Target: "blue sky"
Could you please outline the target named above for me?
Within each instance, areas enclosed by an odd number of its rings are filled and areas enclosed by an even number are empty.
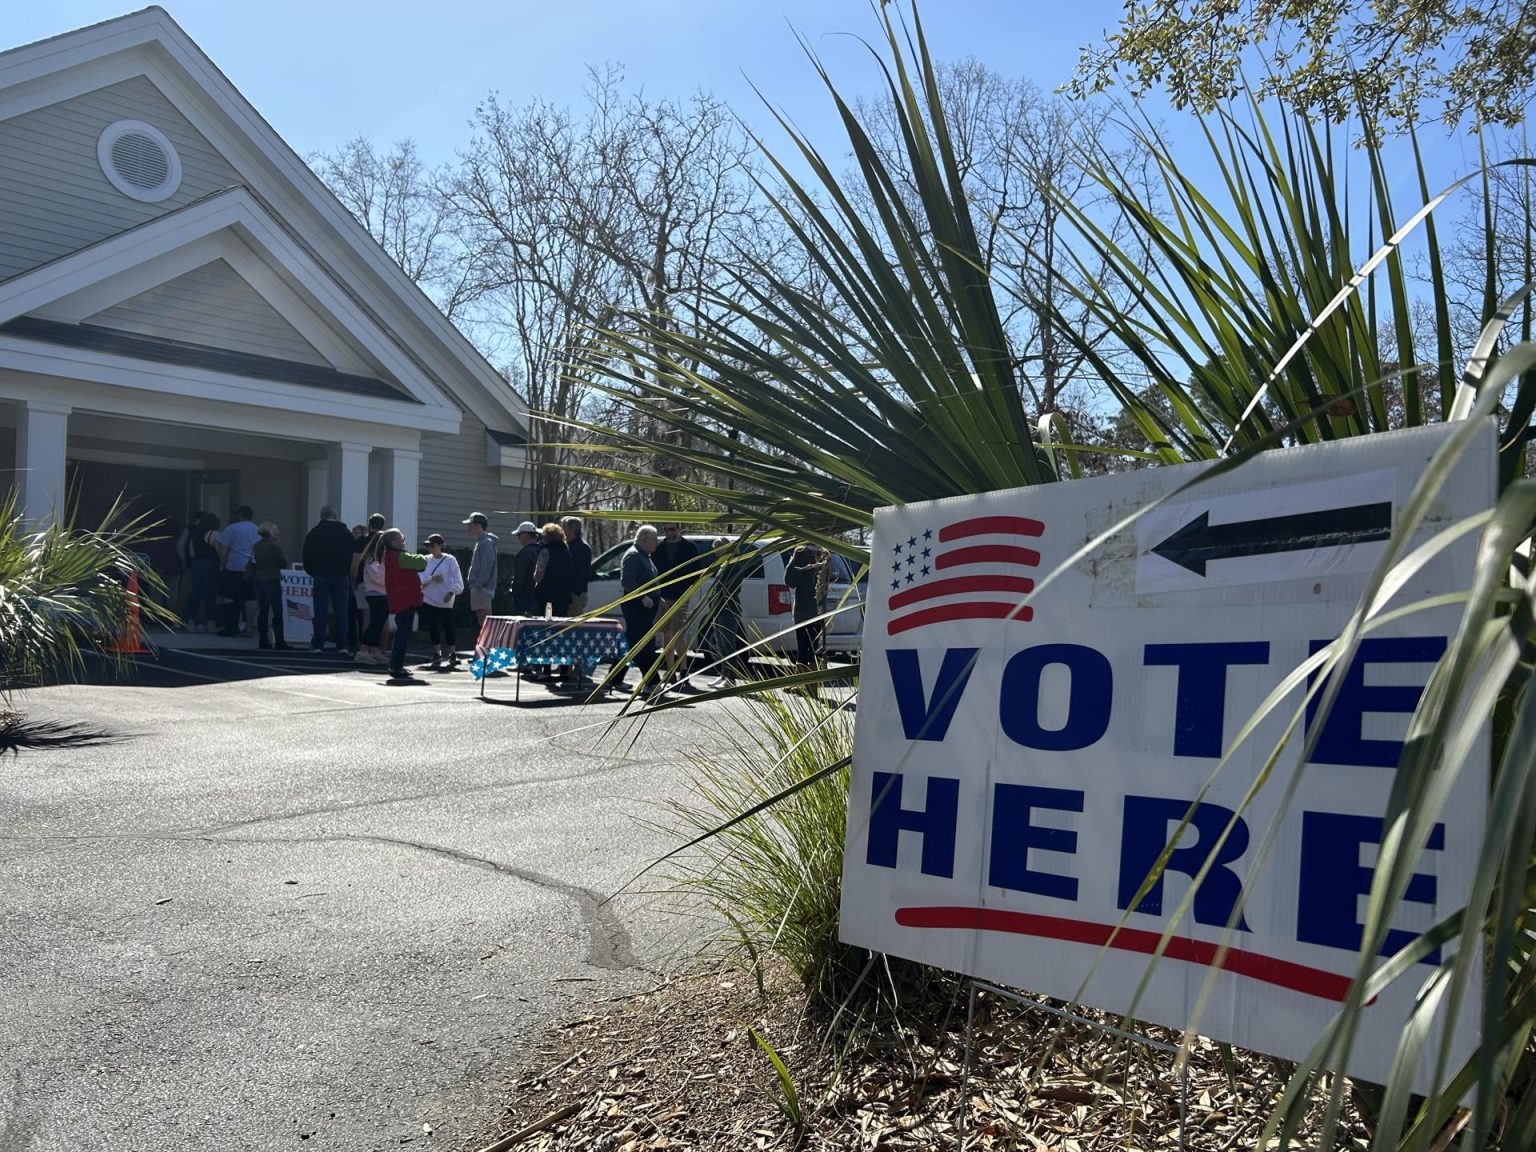
[[[477,102],[493,89],[514,106],[538,95],[564,104],[580,101],[586,64],[621,62],[629,79],[655,95],[684,95],[704,87],[727,99],[750,123],[766,120],[750,83],[754,83],[823,141],[837,128],[794,34],[803,33],[849,91],[868,91],[878,82],[865,51],[850,34],[870,36],[878,30],[869,0],[518,0],[370,0],[171,0],[164,6],[277,129],[301,153],[333,147],[360,133],[382,142],[413,136],[427,159],[447,161],[468,137],[467,121]],[[942,57],[978,56],[1003,73],[1026,75],[1045,87],[1069,79],[1080,46],[1097,40],[1121,12],[1120,0],[1082,0],[1069,4],[1028,0],[928,0],[922,11],[933,49]],[[9,0],[0,33],[5,48],[131,11],[132,0]]]

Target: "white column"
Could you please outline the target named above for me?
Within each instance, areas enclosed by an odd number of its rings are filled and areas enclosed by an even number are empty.
[[[343,442],[329,446],[327,472],[328,502],[337,512],[340,519],[349,526],[366,523],[368,515],[367,499],[370,445],[351,442]]]
[[[308,461],[306,481],[306,520],[302,527],[305,532],[318,522],[321,507],[330,502],[328,460],[323,458]]]
[[[42,400],[25,400],[20,403],[16,435],[16,472],[22,513],[25,519],[38,523],[66,514],[66,451],[70,406]]]
[[[418,450],[394,449],[388,451],[389,466],[387,474],[389,478],[389,512],[392,526],[404,532],[406,549],[413,551],[418,550],[421,542],[418,535],[419,491],[419,470],[422,453]]]

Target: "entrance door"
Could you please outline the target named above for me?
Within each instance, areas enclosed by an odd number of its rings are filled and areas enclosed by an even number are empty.
[[[217,516],[221,525],[228,525],[237,496],[238,473],[233,471],[202,472],[196,486],[196,509]]]

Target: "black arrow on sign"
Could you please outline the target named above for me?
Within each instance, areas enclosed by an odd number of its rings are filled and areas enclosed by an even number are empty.
[[[1214,560],[1336,547],[1386,539],[1390,536],[1392,504],[1383,502],[1210,526],[1208,511],[1203,512],[1150,550],[1202,577],[1206,575],[1206,564]]]

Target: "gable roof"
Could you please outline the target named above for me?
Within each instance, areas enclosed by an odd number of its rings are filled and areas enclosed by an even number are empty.
[[[384,373],[399,381],[410,398],[439,418],[459,417],[440,383],[407,357],[387,329],[363,309],[327,269],[243,186],[214,194],[0,282],[0,324],[34,313],[46,320],[78,322],[108,305],[182,273],[183,265],[200,266],[216,251],[235,255],[231,240],[253,259],[289,278],[314,304],[294,303],[345,329]],[[297,296],[293,291],[274,285],[274,294]],[[311,386],[324,377],[305,377]],[[387,389],[398,399],[403,394]]]
[[[163,8],[153,7],[0,53],[0,121],[135,76],[146,76],[229,161],[259,204],[307,252],[419,369],[490,428],[525,431],[527,406],[520,396],[396,264]]]

